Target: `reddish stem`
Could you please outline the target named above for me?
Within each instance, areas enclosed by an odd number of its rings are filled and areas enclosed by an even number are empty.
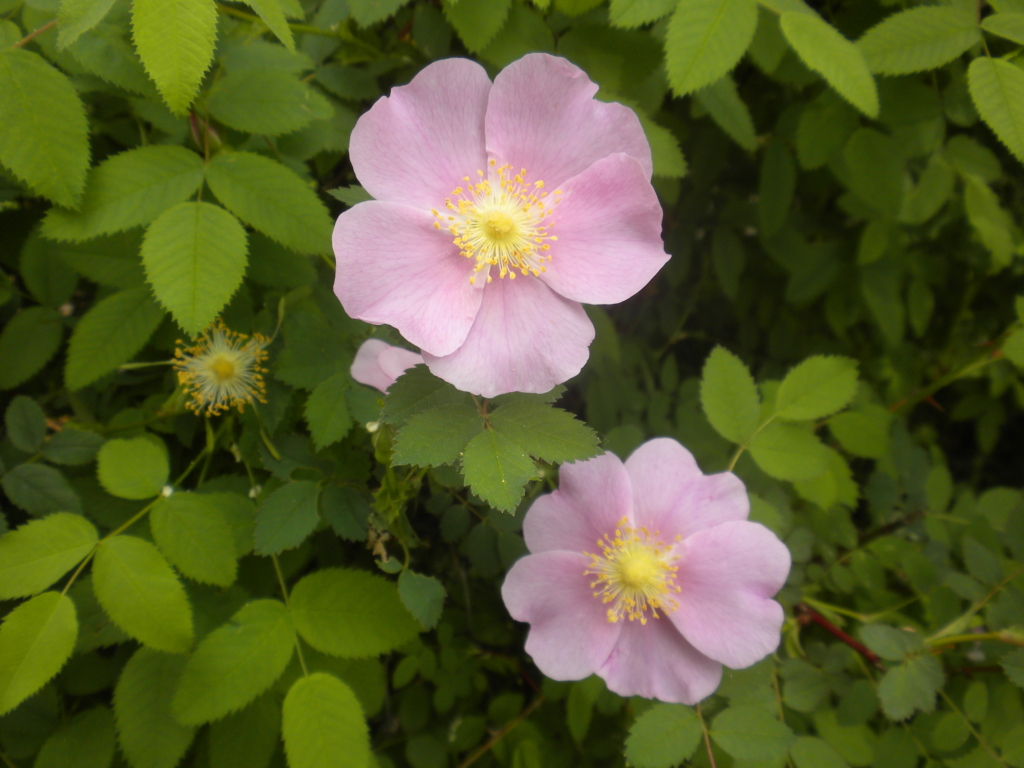
[[[879,656],[831,622],[821,614],[805,604],[801,603],[798,607],[800,623],[804,625],[813,622],[817,624],[857,652],[879,669],[884,668]]]

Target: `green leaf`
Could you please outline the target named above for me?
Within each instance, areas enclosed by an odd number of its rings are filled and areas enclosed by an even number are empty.
[[[82,34],[96,26],[107,15],[116,0],[61,0],[57,17],[58,43],[58,49],[63,49],[75,42]]]
[[[766,708],[750,705],[730,706],[717,715],[711,725],[710,735],[721,748],[736,759],[744,760],[768,761],[783,757],[795,738],[789,727],[775,718]]]
[[[984,18],[981,23],[981,27],[986,31],[1012,41],[1020,45],[1024,45],[1024,12],[1005,12],[990,15]]]
[[[439,580],[433,577],[416,573],[410,570],[403,570],[398,579],[398,592],[404,606],[416,619],[424,630],[431,630],[436,626],[441,616],[446,595],[446,590]]]
[[[468,403],[445,405],[418,413],[411,417],[398,432],[394,445],[393,462],[398,465],[411,464],[422,466],[436,466],[454,463],[460,459],[468,442],[485,427],[479,409]]]
[[[278,162],[254,153],[221,151],[208,165],[206,179],[212,191],[221,203],[245,222],[285,246],[303,254],[317,254],[329,252],[331,248],[331,233],[333,224],[326,207],[304,181],[290,169]]]
[[[523,496],[526,483],[537,476],[536,466],[525,451],[502,433],[493,429],[486,429],[471,440],[463,451],[462,470],[465,481],[481,499],[496,509],[512,513]]]
[[[105,540],[98,549],[93,564],[93,584],[98,601],[114,622],[130,636],[155,649],[175,653],[184,653],[191,648],[193,636],[191,608],[183,586],[156,546],[140,538],[124,535],[119,535]]]
[[[656,703],[637,718],[630,729],[625,745],[625,757],[629,764],[639,768],[670,768],[681,764],[690,759],[700,741],[702,732],[699,718],[691,707],[675,704]]]
[[[77,494],[60,471],[47,465],[24,463],[6,473],[0,482],[10,501],[32,515],[41,516],[54,512],[69,512],[80,513],[82,509],[81,502]]]
[[[863,625],[860,630],[860,636],[863,642],[873,651],[886,660],[903,661],[908,655],[923,652],[925,648],[922,636],[918,633],[906,631],[882,624]]]
[[[567,724],[574,741],[581,745],[585,743],[585,737],[592,721],[594,706],[598,697],[605,688],[601,679],[594,674],[584,679],[573,683],[570,688],[566,703]]]
[[[695,97],[721,129],[742,148],[750,152],[755,151],[757,146],[756,132],[749,109],[739,96],[735,82],[731,76],[727,75],[696,92]]]
[[[116,746],[114,719],[109,709],[103,705],[99,705],[78,714],[46,740],[36,758],[33,768],[109,768],[113,760]]]
[[[42,226],[44,236],[54,240],[78,242],[148,224],[169,208],[195,194],[203,182],[203,160],[198,154],[178,146],[149,146],[125,151],[108,158],[90,171],[80,210],[74,211],[54,207],[48,211]]]
[[[205,73],[212,61],[217,34],[217,6],[210,0],[132,0],[132,26],[135,45],[144,66],[171,110],[178,114],[186,113],[197,93]]]
[[[339,187],[334,189],[326,190],[330,195],[350,207],[362,202],[373,200],[372,196],[362,187],[358,185],[353,185],[348,187]]]
[[[442,406],[473,405],[471,396],[456,389],[451,385],[430,373],[425,365],[418,365],[408,370],[389,387],[380,419],[399,429],[417,413]]]
[[[315,444],[318,450],[343,439],[353,425],[353,420],[347,407],[346,392],[351,388],[352,378],[346,373],[342,372],[334,375],[317,385],[307,398],[304,414]]]
[[[889,453],[889,430],[893,414],[887,409],[877,405],[869,405],[860,406],[857,410],[846,411],[831,418],[828,423],[829,430],[847,452],[859,457],[881,459]]]
[[[503,26],[508,16],[512,0],[491,0],[485,3],[475,2],[443,3],[443,9],[448,20],[454,28],[470,52],[477,53],[483,50]]]
[[[848,173],[847,182],[850,188],[865,203],[889,220],[896,220],[903,208],[904,180],[904,162],[896,142],[889,136],[871,128],[861,128],[853,133],[843,149],[843,157]]]
[[[114,703],[120,746],[132,768],[175,768],[193,741],[196,729],[179,723],[171,713],[171,701],[185,666],[187,657],[163,653],[141,646],[123,668],[114,692]]]
[[[758,199],[758,219],[761,235],[766,238],[772,237],[783,227],[792,206],[796,185],[796,166],[791,152],[785,142],[776,140],[769,142],[763,155],[760,169]]]
[[[247,0],[248,4],[254,9],[267,26],[289,51],[295,52],[294,39],[286,18],[285,13],[279,0]]]
[[[520,447],[529,455],[551,463],[560,463],[591,458],[600,454],[599,439],[593,430],[566,411],[527,397],[512,395],[510,400],[493,411],[489,416],[491,427]]]
[[[287,609],[280,601],[268,599],[251,601],[236,612],[228,623],[210,633],[196,648],[186,665],[171,705],[174,716],[184,725],[197,725],[218,719],[249,704],[283,674],[293,654],[295,646],[295,631]]]
[[[262,555],[277,554],[284,550],[299,546],[313,531],[319,523],[318,500],[321,489],[316,482],[301,480],[280,487],[262,502],[257,513],[255,532],[255,551]]]
[[[25,382],[40,370],[53,356],[60,346],[63,335],[63,325],[61,315],[53,308],[36,306],[21,311],[8,321],[0,334],[0,389],[11,389]]]
[[[70,300],[77,286],[78,276],[64,263],[59,254],[60,248],[56,244],[43,239],[34,228],[21,249],[20,272],[25,285],[38,303],[50,306],[58,310]]]
[[[821,738],[806,736],[802,736],[796,740],[789,750],[796,768],[848,768],[848,764],[832,746]]]
[[[609,21],[612,26],[630,29],[635,28],[660,19],[672,12],[676,6],[679,0],[611,0],[609,11]]]
[[[1008,653],[1001,658],[999,662],[1009,679],[1019,687],[1024,688],[1024,649],[1017,649]]]
[[[751,455],[763,471],[775,478],[794,481],[813,479],[828,470],[828,452],[818,438],[812,433],[793,425],[778,423],[772,423],[756,434],[751,441],[750,448]]]
[[[651,147],[653,170],[655,176],[665,178],[681,178],[686,175],[687,165],[677,139],[671,130],[655,122],[640,112],[636,112],[647,139]]]
[[[1019,67],[1004,60],[982,56],[973,60],[968,70],[968,84],[971,96],[979,114],[1000,140],[1019,160],[1024,161],[1024,72]]]
[[[58,249],[59,255],[66,265],[79,274],[100,285],[121,288],[129,288],[143,283],[145,279],[140,257],[141,231],[134,230],[116,235],[95,238],[82,243],[62,243]],[[51,208],[48,214],[59,209]]]
[[[70,657],[74,647],[78,629],[75,607],[68,596],[50,591],[32,598],[7,613],[0,629],[0,715],[6,714],[37,691],[59,671]]]
[[[152,498],[159,495],[168,479],[169,465],[166,449],[158,441],[143,437],[126,439],[113,439],[106,442],[99,452],[97,472],[101,484],[112,495],[121,498],[137,500]]]
[[[36,192],[63,206],[74,207],[78,205],[85,183],[90,157],[87,121],[82,103],[68,78],[37,54],[22,48],[8,47],[0,51],[0,124],[5,127],[0,133],[0,162]]]
[[[860,50],[845,38],[833,27],[816,15],[798,11],[788,11],[782,14],[780,21],[782,30],[787,40],[805,64],[811,69],[821,74],[839,94],[867,116],[873,118],[878,117],[879,107],[877,87]]]
[[[782,381],[777,392],[774,411],[779,418],[798,421],[823,418],[844,408],[856,394],[857,382],[857,362],[851,359],[837,356],[814,356],[807,359],[791,370]]]
[[[668,24],[665,41],[665,62],[669,82],[676,95],[682,96],[711,84],[723,77],[737,64],[752,39],[757,23],[757,6],[755,0],[690,0],[679,3]]]
[[[391,17],[402,7],[407,4],[410,0],[349,0],[348,5],[350,14],[360,26],[367,27]]]
[[[321,506],[323,517],[338,536],[350,541],[367,541],[368,520],[371,510],[368,503],[355,489],[334,484],[328,484],[321,493]]]
[[[77,564],[91,551],[98,539],[96,528],[82,516],[64,512],[58,512],[41,519],[28,522],[0,537],[0,600],[31,596],[45,590]]]
[[[78,391],[127,362],[143,348],[164,317],[164,312],[154,300],[148,287],[140,285],[108,296],[96,302],[76,326],[69,343],[65,379],[69,389]]]
[[[969,176],[965,179],[964,192],[964,204],[969,222],[986,248],[991,252],[993,268],[1002,269],[1010,265],[1015,255],[1016,249],[1013,234],[1014,225],[1011,216],[1001,207],[998,195],[987,185],[974,176]]]
[[[104,441],[103,437],[97,433],[77,428],[70,424],[65,426],[62,430],[50,436],[43,446],[41,451],[44,458],[53,463],[75,466],[92,463]]]
[[[703,409],[713,428],[724,437],[734,443],[746,443],[758,427],[760,419],[760,400],[756,386],[750,372],[741,360],[723,347],[715,347],[706,361],[702,374],[700,395]]]
[[[922,6],[901,11],[890,16],[864,33],[857,43],[871,72],[891,75],[909,74],[938,68],[956,58],[983,39],[973,16],[954,6]]]
[[[371,764],[369,734],[358,699],[347,685],[332,675],[322,672],[317,672],[296,680],[285,698],[282,710],[282,733],[289,766],[293,768],[334,768],[341,765],[353,768],[366,768]]]
[[[404,607],[394,584],[378,576],[354,569],[327,568],[306,576],[295,585],[291,595],[291,609],[297,631],[313,647],[325,653],[348,658],[375,656],[401,646],[416,636],[419,630],[416,621]]]
[[[245,231],[234,216],[218,206],[204,202],[185,202],[167,210],[150,225],[142,244],[142,257],[147,276],[159,301],[167,308],[183,330],[196,337],[213,322],[241,284],[247,264],[247,243]]]
[[[166,557],[183,575],[201,582],[226,587],[234,582],[237,568],[235,538],[227,517],[218,501],[223,494],[201,494],[182,491],[158,500],[150,514],[150,523],[154,540]]]
[[[884,714],[892,720],[903,720],[908,718],[918,710],[929,712],[933,711],[937,694],[944,684],[944,675],[941,663],[936,657],[925,655],[912,658],[886,672],[879,683],[878,694]]]
[[[5,427],[7,431],[7,435],[16,448],[27,453],[32,454],[40,450],[46,435],[46,419],[43,410],[32,398],[22,395],[18,395],[11,400],[5,413]]]
[[[281,709],[276,695],[271,693],[260,697],[243,709],[211,724],[209,734],[210,768],[233,768],[240,765],[249,768],[268,768],[280,739],[281,721]]]
[[[334,111],[326,98],[292,74],[275,70],[232,71],[220,79],[210,95],[208,105],[213,117],[229,127],[243,132],[274,136],[296,131],[319,119],[329,119]]]

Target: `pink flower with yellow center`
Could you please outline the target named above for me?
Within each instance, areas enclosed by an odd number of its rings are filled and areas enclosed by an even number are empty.
[[[355,381],[375,388],[386,394],[391,385],[408,369],[424,362],[422,356],[408,350],[388,344],[381,340],[372,338],[366,340],[358,349],[350,369],[350,374]]]
[[[655,438],[639,447],[625,463],[610,454],[560,468],[560,490],[536,499],[524,519],[524,534],[530,553],[515,563],[502,586],[502,596],[513,619],[531,624],[525,647],[543,673],[556,680],[576,680],[597,673],[615,693],[693,704],[713,693],[721,679],[723,664],[732,668],[748,667],[777,649],[785,612],[772,598],[785,582],[791,563],[787,547],[765,526],[748,521],[749,501],[743,484],[732,472],[703,476],[692,455],[678,441]]]
[[[624,301],[645,286],[667,260],[661,237],[662,211],[650,182],[652,168],[650,148],[636,114],[622,105],[595,101],[596,85],[568,60],[532,53],[505,68],[492,83],[481,66],[467,59],[447,59],[428,65],[408,85],[395,88],[358,120],[350,140],[350,156],[357,178],[375,200],[358,204],[339,216],[332,238],[338,265],[334,290],[350,316],[375,324],[390,324],[419,349],[432,372],[460,389],[488,397],[511,391],[545,392],[582,370],[595,331],[580,303],[609,304]]]

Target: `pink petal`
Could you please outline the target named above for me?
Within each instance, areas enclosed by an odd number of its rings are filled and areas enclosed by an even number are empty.
[[[645,442],[630,456],[625,465],[631,479],[637,523],[661,532],[663,540],[667,541],[679,535],[685,538],[700,530],[729,521],[746,520],[749,514],[749,499],[742,481],[730,472],[707,476],[703,475],[689,451],[673,439],[661,438]]]
[[[482,290],[483,300],[478,315],[462,346],[447,356],[422,344],[425,362],[434,374],[464,391],[488,397],[515,391],[542,393],[578,374],[589,357],[589,345],[594,339],[594,328],[580,304],[567,300],[555,293],[539,280],[528,275],[514,280],[496,278]],[[417,342],[402,331],[410,341]]]
[[[599,160],[580,174],[561,185],[564,195],[548,221],[553,222],[550,232],[559,239],[551,245],[551,261],[547,263],[543,279],[554,290],[569,299],[592,304],[609,304],[622,302],[640,291],[669,259],[662,242],[662,209],[647,174],[638,161],[622,152]]]
[[[632,520],[632,501],[629,478],[621,461],[613,454],[608,453],[588,460],[562,466],[559,473],[560,489],[536,499],[528,511],[524,521],[524,537],[529,550],[534,553],[552,550],[562,550],[576,552],[599,552],[597,541],[607,534],[612,534],[623,517]]]
[[[609,689],[622,696],[637,695],[669,702],[693,705],[712,694],[719,685],[722,675],[722,665],[702,654],[691,645],[664,616],[658,619],[649,618],[645,626],[638,621],[625,621],[617,642],[606,662],[596,672],[604,679]]]
[[[478,312],[483,292],[469,284],[473,263],[460,256],[448,233],[435,230],[431,213],[394,203],[372,201],[359,204],[341,214],[334,228],[333,243],[338,263],[334,290],[349,316],[374,324],[392,324],[410,343],[439,355],[450,354],[463,344]]]
[[[546,552],[541,554],[529,555],[518,560],[506,576],[502,589],[502,597],[511,616],[518,621],[528,622],[532,625],[524,648],[544,674],[555,680],[573,680],[588,677],[606,660],[619,635],[621,624],[608,622],[604,604],[592,594],[589,577],[585,575],[589,561],[584,555],[564,552]]]
[[[382,340],[370,338],[366,340],[359,348],[350,369],[350,374],[355,381],[376,388],[385,394],[392,383],[406,370],[423,362],[421,355],[386,343]]]
[[[758,523],[739,521],[725,523],[696,532],[676,547],[678,570],[675,581],[681,590],[675,596],[679,608],[668,612],[670,619],[692,645],[706,655],[732,668],[746,668],[773,652],[779,644],[784,612],[779,603],[770,599],[783,585],[790,569],[789,549],[769,530]]]
[[[454,58],[434,62],[419,72],[408,85],[393,88],[390,97],[382,97],[358,121],[351,134],[349,155],[358,180],[375,199],[405,203],[427,209],[440,208],[462,178],[486,167],[484,143],[484,119],[491,83],[484,69],[468,59]]]
[[[527,55],[508,66],[496,76],[486,111],[486,149],[500,163],[510,163],[516,171],[525,166],[531,180],[543,180],[550,191],[580,173],[598,160],[614,153],[623,152],[637,159],[649,179],[652,173],[650,148],[638,118],[629,108],[619,104],[598,102],[592,99],[598,88],[582,70],[564,59],[540,53]]]

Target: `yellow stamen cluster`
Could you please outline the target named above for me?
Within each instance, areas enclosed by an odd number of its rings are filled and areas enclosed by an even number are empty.
[[[242,411],[245,404],[257,400],[265,403],[265,386],[262,374],[268,372],[261,364],[268,358],[265,349],[270,340],[258,333],[251,337],[230,330],[219,319],[203,335],[196,339],[193,346],[186,347],[180,339],[175,354],[174,366],[180,383],[190,397],[185,407],[199,414],[204,410],[212,416],[234,407]]]
[[[625,517],[619,523],[613,538],[606,534],[597,544],[601,551],[600,555],[585,552],[592,560],[585,574],[598,577],[589,585],[593,589],[600,587],[593,595],[612,605],[607,612],[608,621],[614,623],[627,618],[631,621],[639,620],[642,625],[646,624],[649,610],[654,619],[660,618],[658,611],[675,610],[678,606],[672,595],[681,591],[674,581],[678,567],[671,564],[667,557],[673,545],[661,542],[659,532],[650,532],[646,527],[632,528]]]
[[[497,266],[499,278],[515,279],[516,273],[537,275],[545,271],[544,262],[551,260],[549,241],[556,241],[557,237],[548,233],[553,224],[550,218],[561,199],[562,190],[555,190],[549,200],[542,181],[528,182],[526,168],[513,176],[510,164],[496,167],[496,160],[491,160],[488,175],[481,170],[476,171],[479,181],[472,183],[470,177],[463,177],[464,186],[457,186],[445,202],[446,214],[433,209],[435,229],[447,229],[454,237],[454,242],[464,257],[477,260],[470,283],[475,284],[477,273],[483,271],[487,281],[491,283],[490,266]]]

